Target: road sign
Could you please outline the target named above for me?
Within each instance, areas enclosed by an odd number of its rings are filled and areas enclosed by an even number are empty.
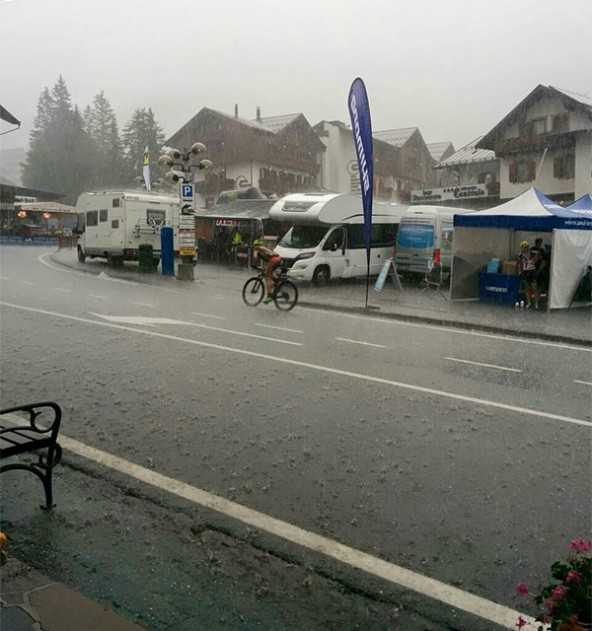
[[[181,183],[181,200],[184,202],[194,202],[194,184],[190,183]]]

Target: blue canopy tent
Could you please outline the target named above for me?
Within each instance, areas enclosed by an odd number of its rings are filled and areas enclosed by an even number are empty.
[[[490,259],[516,260],[520,242],[525,239],[531,243],[539,236],[551,250],[551,271],[547,302],[549,308],[568,308],[576,288],[586,267],[592,263],[592,216],[583,215],[576,209],[563,208],[552,201],[535,188],[531,188],[521,195],[496,207],[471,213],[454,216],[453,261],[451,279],[451,299],[479,299],[479,275],[485,271]]]
[[[592,217],[592,196],[589,194],[585,194],[564,210],[581,215],[588,216]]]

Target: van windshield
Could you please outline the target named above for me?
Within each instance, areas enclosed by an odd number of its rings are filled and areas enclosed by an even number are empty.
[[[321,241],[327,232],[327,227],[319,226],[296,225],[289,230],[280,241],[278,245],[285,247],[302,249],[305,248],[312,248],[318,246]]]

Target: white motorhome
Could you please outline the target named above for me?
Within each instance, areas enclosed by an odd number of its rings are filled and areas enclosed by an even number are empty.
[[[289,274],[293,279],[311,281],[316,285],[325,285],[330,279],[367,276],[367,262],[364,237],[364,217],[361,197],[352,194],[318,193],[302,193],[289,195],[277,201],[268,212],[272,219],[293,224],[291,228],[280,240],[275,248],[289,268]],[[386,259],[393,255],[397,231],[402,214],[409,207],[383,203],[373,203],[370,267],[370,275],[378,275]]]
[[[148,244],[152,245],[154,258],[159,259],[161,250],[161,228],[165,226],[173,227],[174,249],[178,251],[179,205],[179,197],[140,191],[135,192],[115,191],[113,192],[89,192],[81,194],[77,200],[76,209],[78,216],[78,258],[82,263],[87,258],[102,257],[114,264],[121,263],[125,260],[139,260],[139,245]]]
[[[405,275],[424,275],[432,263],[440,263],[443,273],[449,273],[452,262],[453,220],[454,214],[474,212],[470,210],[450,207],[417,205],[409,207],[402,216],[398,232],[395,257],[395,263],[398,273]]]

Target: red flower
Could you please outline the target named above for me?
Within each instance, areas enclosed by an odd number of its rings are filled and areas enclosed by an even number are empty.
[[[527,595],[529,592],[529,590],[525,583],[521,582],[519,582],[516,586],[516,590],[517,594],[522,595]]]
[[[555,607],[555,603],[551,601],[547,600],[546,599],[543,603],[544,607],[550,612],[552,612]]]
[[[563,599],[565,595],[568,590],[564,585],[559,585],[554,588],[552,592],[551,597],[554,601],[558,601]]]
[[[570,549],[577,552],[585,553],[592,550],[592,541],[587,541],[583,539],[573,540],[570,543]]]
[[[567,575],[566,580],[568,582],[573,582],[571,581],[578,583],[581,579],[581,575],[578,571],[574,570],[570,570]]]

